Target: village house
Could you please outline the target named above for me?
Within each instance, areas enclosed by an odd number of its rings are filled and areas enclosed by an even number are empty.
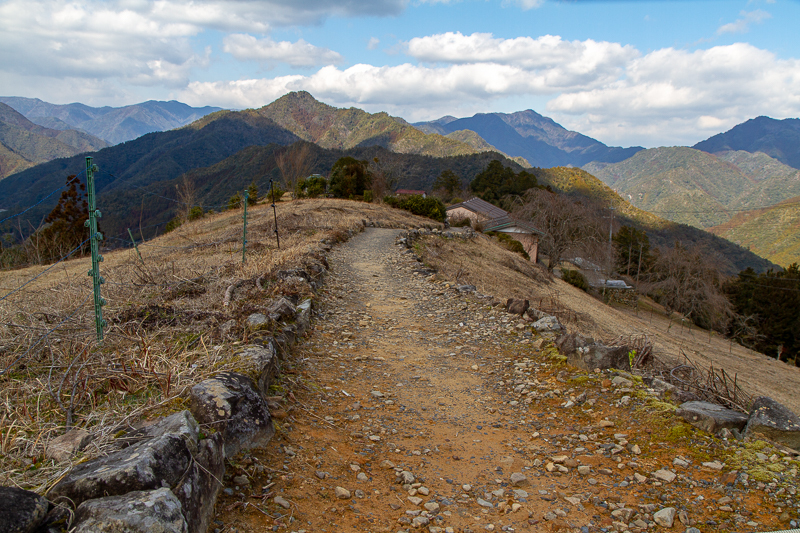
[[[476,197],[469,200],[447,207],[447,219],[449,223],[469,219],[474,227],[478,223],[482,223],[484,232],[494,232],[506,234],[521,243],[525,251],[534,263],[538,261],[539,236],[544,233],[527,223],[512,219],[508,212]]]

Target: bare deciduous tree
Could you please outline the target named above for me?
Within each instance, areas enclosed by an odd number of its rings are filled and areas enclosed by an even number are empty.
[[[308,143],[300,141],[286,148],[279,150],[275,156],[276,163],[286,188],[295,195],[298,182],[309,175],[314,165],[312,156],[311,145]]]
[[[549,267],[552,271],[568,253],[584,255],[588,258],[602,257],[607,246],[601,217],[595,208],[574,201],[563,195],[556,194],[542,189],[530,189],[522,196],[515,199],[512,214],[515,218],[529,221],[546,235],[541,236],[539,244],[541,252],[549,257]]]
[[[181,179],[180,183],[176,185],[177,198],[180,203],[177,209],[177,216],[182,220],[187,220],[189,213],[197,201],[196,188],[195,184],[185,173]]]
[[[677,243],[671,248],[662,248],[657,251],[652,270],[649,276],[651,283],[648,290],[668,312],[678,311],[702,327],[723,331],[733,316],[732,306],[721,290],[721,276],[712,259],[699,249],[685,247]]]

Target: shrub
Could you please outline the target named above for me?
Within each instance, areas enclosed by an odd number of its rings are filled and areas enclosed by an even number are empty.
[[[448,222],[451,227],[471,227],[472,223],[471,219],[467,217],[457,218]]]
[[[585,276],[580,272],[576,270],[564,269],[562,272],[562,279],[567,282],[576,287],[584,291],[588,291],[589,285],[587,280]]]
[[[315,198],[322,196],[326,193],[327,185],[327,181],[323,176],[317,175],[313,175],[305,179],[300,180],[296,188],[296,197],[300,198],[304,197]]]
[[[167,233],[172,231],[182,225],[182,220],[178,217],[171,219],[166,225],[163,233]]]
[[[202,207],[198,206],[193,206],[190,210],[188,214],[188,220],[192,221],[203,217],[205,213],[204,212]]]
[[[373,194],[372,190],[365,190],[363,194],[363,200],[368,203],[371,203],[373,200]]]
[[[526,252],[522,243],[505,233],[499,232],[490,232],[486,234],[496,237],[500,243],[502,245],[509,250],[522,255],[525,259],[530,260],[530,255]]]
[[[384,202],[393,207],[409,211],[414,214],[427,217],[436,220],[440,222],[444,222],[446,215],[446,208],[440,199],[430,197],[424,198],[420,195],[413,195],[401,199],[391,196],[384,197]]]
[[[241,208],[242,204],[242,199],[241,194],[237,193],[229,199],[226,209],[228,210]]]

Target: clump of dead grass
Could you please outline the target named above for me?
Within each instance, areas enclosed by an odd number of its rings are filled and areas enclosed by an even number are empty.
[[[43,493],[72,465],[45,458],[48,442],[71,428],[87,428],[94,437],[89,448],[71,462],[112,449],[115,434],[140,420],[184,408],[190,386],[220,371],[231,369],[231,355],[246,338],[241,324],[249,313],[259,311],[278,295],[309,296],[308,287],[277,279],[278,271],[304,267],[309,261],[324,262],[322,242],[339,243],[371,223],[385,227],[417,228],[431,221],[385,206],[330,199],[280,203],[277,209],[280,249],[276,244],[274,215],[270,205],[256,206],[248,211],[248,239],[246,261],[242,263],[242,211],[225,212],[190,222],[167,234],[139,245],[142,261],[133,250],[105,251],[101,272],[106,281],[101,290],[109,304],[102,309],[108,324],[102,344],[96,344],[88,258],[66,261],[0,303],[0,399],[0,484],[20,486]],[[6,295],[47,268],[38,266],[0,273],[0,286]],[[237,324],[234,338],[220,335],[220,325],[232,320]],[[229,286],[253,279],[244,289],[234,291],[227,306],[224,298]]]

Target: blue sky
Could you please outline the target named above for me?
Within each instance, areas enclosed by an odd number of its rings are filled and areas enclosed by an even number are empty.
[[[411,121],[430,120],[447,114],[462,117],[481,112],[511,112],[530,108],[570,128],[612,145],[690,145],[760,114],[779,118],[800,117],[800,41],[797,37],[800,0],[601,1],[491,0],[98,0],[0,0],[0,95],[37,97],[50,102],[119,106],[154,99],[233,108],[261,107],[291,90],[307,90],[321,101],[340,107],[356,106],[371,112],[384,111]]]

